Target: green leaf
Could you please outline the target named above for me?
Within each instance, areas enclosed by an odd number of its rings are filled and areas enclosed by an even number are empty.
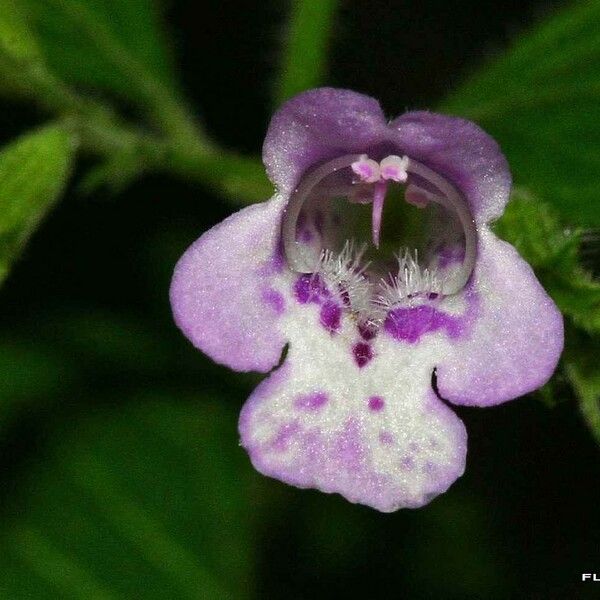
[[[94,415],[77,418],[52,430],[46,455],[11,496],[10,517],[2,519],[0,564],[3,574],[3,596],[13,598],[181,598],[248,598],[252,593],[254,519],[260,500],[254,487],[257,479],[236,440],[236,415],[222,406],[223,399],[213,404],[195,396],[182,399],[156,397],[93,411]]]
[[[284,44],[279,77],[276,84],[275,100],[278,105],[299,92],[318,86],[323,81],[327,65],[328,45],[334,21],[335,13],[338,6],[338,0],[293,0],[289,22]]]
[[[600,283],[596,281],[580,266],[579,259],[582,231],[565,227],[551,207],[522,188],[517,188],[502,217],[494,226],[496,233],[502,238],[514,245],[520,253],[535,270],[545,288],[555,301],[562,312],[571,319],[577,326],[590,332],[600,332]]]
[[[74,144],[70,134],[60,126],[50,126],[26,135],[12,143],[0,153],[0,282],[5,278],[13,262],[23,248],[29,237],[55,202],[66,184],[73,160]]]
[[[0,430],[6,426],[21,409],[44,404],[64,394],[77,378],[72,364],[57,352],[53,345],[43,344],[33,340],[7,336],[3,336],[0,340],[0,395]]]
[[[598,357],[600,353],[600,341],[598,337],[583,335],[571,330],[567,339],[567,345],[563,359],[565,366],[565,371],[570,380],[578,399],[581,413],[596,441],[600,444],[600,371],[598,367]]]
[[[161,25],[158,4],[155,0],[22,0],[27,4],[32,23],[39,36],[49,67],[68,82],[111,91],[130,97],[138,95],[136,89],[141,70],[147,71],[164,84],[173,85],[174,79],[168,47]]]
[[[441,110],[476,120],[499,142],[509,160],[516,184],[526,186],[555,207],[572,223],[589,226],[600,226],[600,213],[597,209],[597,192],[600,175],[600,159],[597,152],[597,141],[600,135],[600,0],[588,0],[571,4],[554,14],[531,31],[518,38],[510,49],[478,72],[443,103]]]
[[[39,48],[25,19],[20,3],[16,0],[4,0],[0,12],[0,53],[4,54],[12,59],[23,60],[35,60],[40,58]]]

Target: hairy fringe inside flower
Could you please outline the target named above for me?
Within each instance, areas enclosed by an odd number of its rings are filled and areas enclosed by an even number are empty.
[[[379,283],[379,293],[373,301],[376,305],[387,311],[416,297],[424,297],[430,299],[437,297],[441,293],[443,286],[443,282],[439,277],[436,269],[421,268],[418,261],[418,250],[411,251],[406,248],[395,255],[398,262],[398,275],[390,275],[388,279],[382,279]]]
[[[367,314],[371,306],[372,290],[373,286],[364,273],[371,266],[369,262],[361,264],[367,245],[363,244],[358,247],[354,241],[348,239],[339,253],[327,249],[322,251],[316,271],[322,276],[331,293],[336,294],[344,305],[353,313],[360,316]]]
[[[341,304],[353,314],[358,321],[369,325],[380,326],[389,311],[416,298],[434,299],[441,293],[444,281],[440,278],[436,269],[422,268],[419,264],[417,250],[412,251],[405,248],[395,255],[398,263],[397,274],[392,274],[376,283],[370,280],[366,273],[371,263],[361,263],[367,248],[366,243],[359,246],[352,240],[348,240],[340,252],[327,249],[321,252],[314,274],[322,277],[330,292],[338,297]]]

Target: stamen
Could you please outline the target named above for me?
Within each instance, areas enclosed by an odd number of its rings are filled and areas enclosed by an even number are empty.
[[[380,165],[375,160],[371,159],[365,154],[362,154],[359,159],[351,164],[352,171],[359,176],[360,180],[365,183],[374,183],[380,180],[381,175],[380,172]]]
[[[386,180],[390,180],[401,183],[406,182],[408,175],[409,158],[406,156],[401,157],[396,155],[389,155],[380,162],[380,167],[381,179]]]
[[[380,181],[374,184],[374,189],[372,205],[372,240],[375,247],[379,248],[383,207],[387,190],[387,182]]]

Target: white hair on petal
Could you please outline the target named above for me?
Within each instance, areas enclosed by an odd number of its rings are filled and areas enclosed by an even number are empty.
[[[327,249],[322,250],[316,270],[324,279],[330,291],[339,296],[352,312],[361,315],[368,311],[371,304],[372,292],[372,284],[365,275],[365,271],[370,266],[369,262],[363,264],[362,260],[367,247],[365,243],[358,247],[353,240],[347,240],[340,252]]]
[[[387,311],[415,297],[428,297],[433,294],[437,295],[441,293],[444,281],[440,279],[436,269],[423,268],[418,264],[418,250],[411,251],[405,248],[396,255],[398,263],[398,271],[396,275],[390,275],[388,279],[382,279],[379,283],[379,294],[372,300],[375,304]]]

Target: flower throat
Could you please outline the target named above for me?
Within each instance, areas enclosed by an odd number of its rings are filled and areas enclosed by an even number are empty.
[[[407,157],[388,154],[379,161],[366,154],[342,156],[321,165],[307,174],[297,187],[285,212],[282,229],[284,250],[289,268],[296,272],[309,275],[314,285],[321,286],[337,297],[344,309],[360,323],[373,327],[379,327],[389,312],[401,306],[412,306],[433,302],[442,297],[452,295],[464,288],[472,272],[476,256],[476,228],[468,206],[456,188],[441,176],[422,164]],[[387,243],[381,248],[385,204],[401,202],[398,191],[403,191],[405,202],[422,210],[429,207],[427,223],[421,218],[421,224],[426,226],[425,244],[419,250],[412,239],[405,247],[396,245],[393,252]],[[358,216],[370,208],[369,242],[359,243],[349,232],[360,220]],[[399,224],[408,238],[415,228],[410,219],[403,218]],[[383,257],[373,261],[369,255],[379,250]],[[348,204],[355,205],[355,210],[348,210]]]

